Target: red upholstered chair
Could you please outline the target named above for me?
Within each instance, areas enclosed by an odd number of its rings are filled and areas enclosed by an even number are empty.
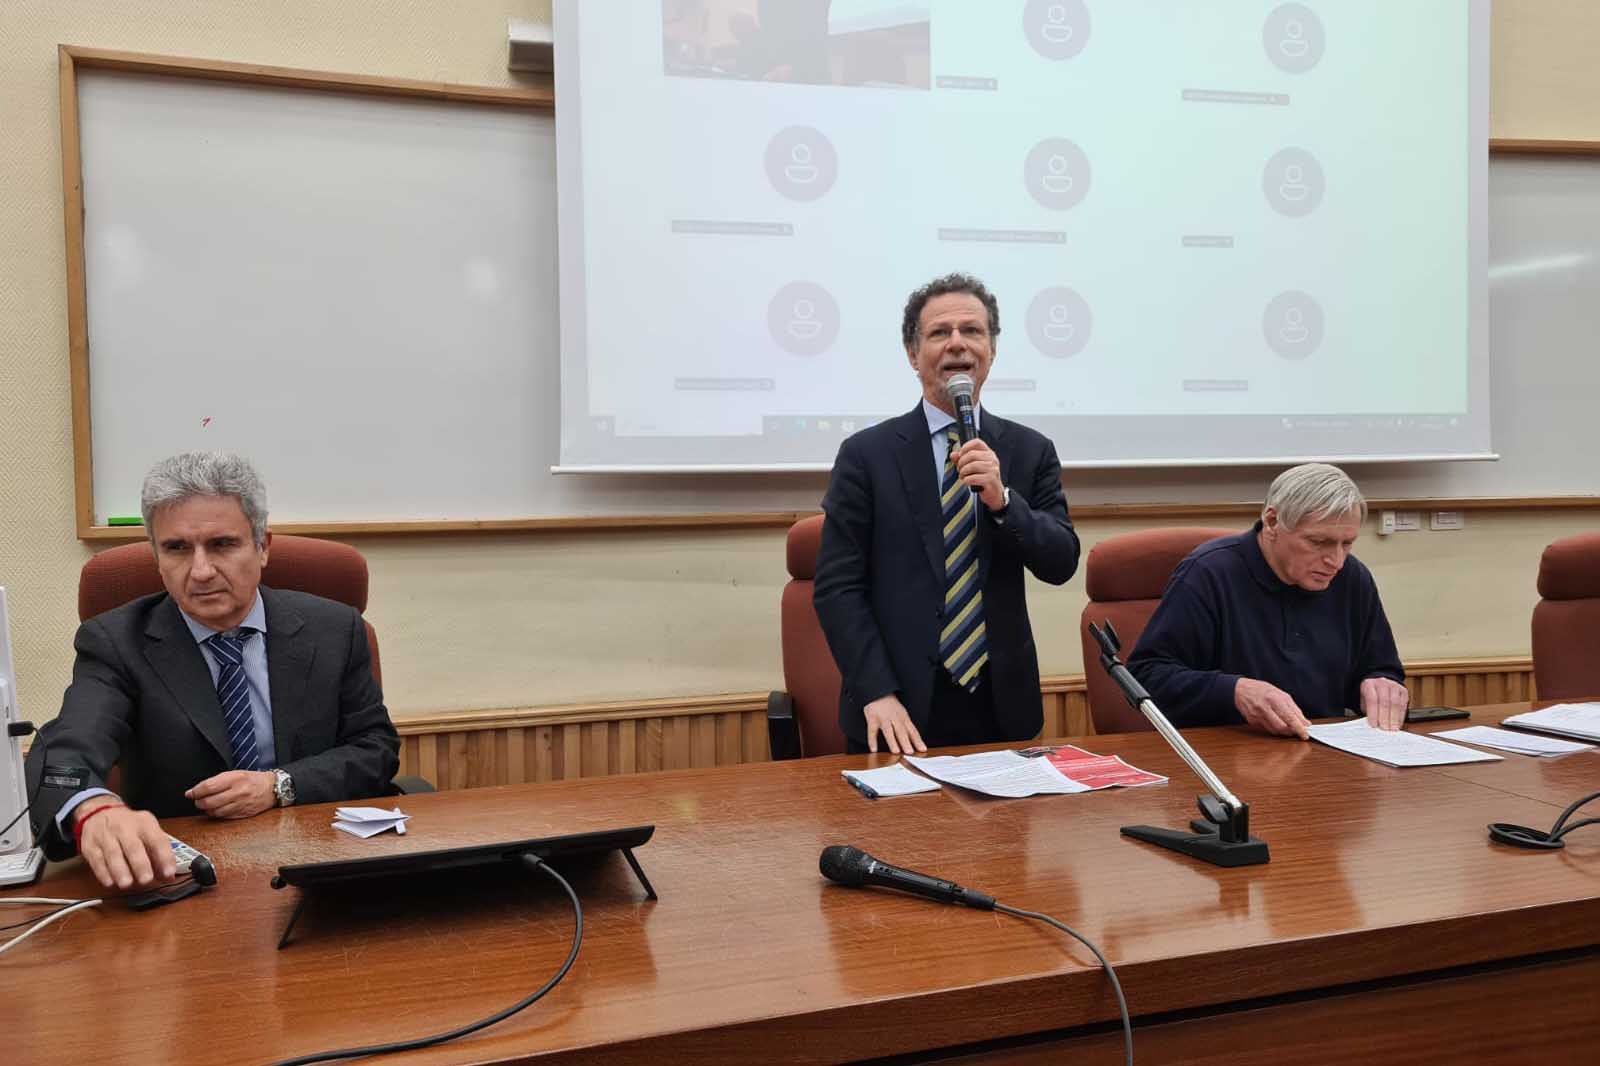
[[[844,735],[837,725],[841,678],[820,626],[812,602],[817,557],[824,517],[820,515],[800,520],[788,530],[786,558],[790,578],[781,595],[781,640],[785,690],[769,693],[768,732],[774,760],[842,753],[846,750]]]
[[[1145,717],[1128,705],[1120,690],[1099,665],[1099,648],[1087,630],[1090,622],[1111,621],[1122,643],[1124,661],[1131,653],[1154,612],[1175,566],[1202,542],[1232,534],[1237,530],[1199,527],[1176,527],[1145,530],[1110,537],[1096,544],[1087,557],[1084,570],[1088,601],[1079,623],[1090,713],[1097,733],[1129,732],[1152,729]]]
[[[355,548],[336,542],[291,535],[274,535],[261,581],[269,587],[306,592],[344,603],[363,613],[367,605],[369,577],[365,559]],[[80,622],[142,596],[164,590],[149,542],[145,541],[117,547],[94,555],[82,568],[78,596]],[[374,677],[382,685],[378,644],[372,624],[365,621]]]
[[[1564,538],[1549,545],[1542,554],[1536,585],[1541,598],[1532,615],[1532,649],[1537,696],[1542,699],[1566,699],[1600,697],[1600,533],[1587,533]]]

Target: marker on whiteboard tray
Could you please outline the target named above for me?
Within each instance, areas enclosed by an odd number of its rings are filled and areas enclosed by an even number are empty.
[[[135,515],[133,516],[109,516],[106,523],[110,526],[142,526],[143,522],[141,516]]]

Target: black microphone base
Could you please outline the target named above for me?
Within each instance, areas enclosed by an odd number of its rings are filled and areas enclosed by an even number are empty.
[[[1222,840],[1216,832],[1188,832],[1151,826],[1122,826],[1121,835],[1156,845],[1221,867],[1234,867],[1269,863],[1269,852],[1266,842],[1252,836],[1243,841],[1231,842]]]

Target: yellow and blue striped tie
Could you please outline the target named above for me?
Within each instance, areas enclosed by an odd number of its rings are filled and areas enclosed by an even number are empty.
[[[958,480],[954,459],[959,440],[955,426],[947,430],[948,448],[941,487],[946,583],[943,617],[946,622],[940,636],[939,653],[942,664],[957,684],[970,690],[976,688],[981,670],[988,658],[982,595],[978,580],[978,557],[976,549],[976,503],[972,491]]]

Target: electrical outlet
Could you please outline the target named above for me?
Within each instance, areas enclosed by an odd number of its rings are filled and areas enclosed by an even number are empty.
[[[1396,512],[1389,510],[1380,511],[1378,527],[1377,531],[1379,536],[1387,536],[1395,532],[1396,526]]]
[[[1395,513],[1395,519],[1394,528],[1396,532],[1405,531],[1420,531],[1422,527],[1422,512],[1410,511],[1400,511]]]
[[[1433,530],[1459,530],[1464,528],[1464,512],[1458,511],[1437,511],[1432,513],[1429,527]]]

